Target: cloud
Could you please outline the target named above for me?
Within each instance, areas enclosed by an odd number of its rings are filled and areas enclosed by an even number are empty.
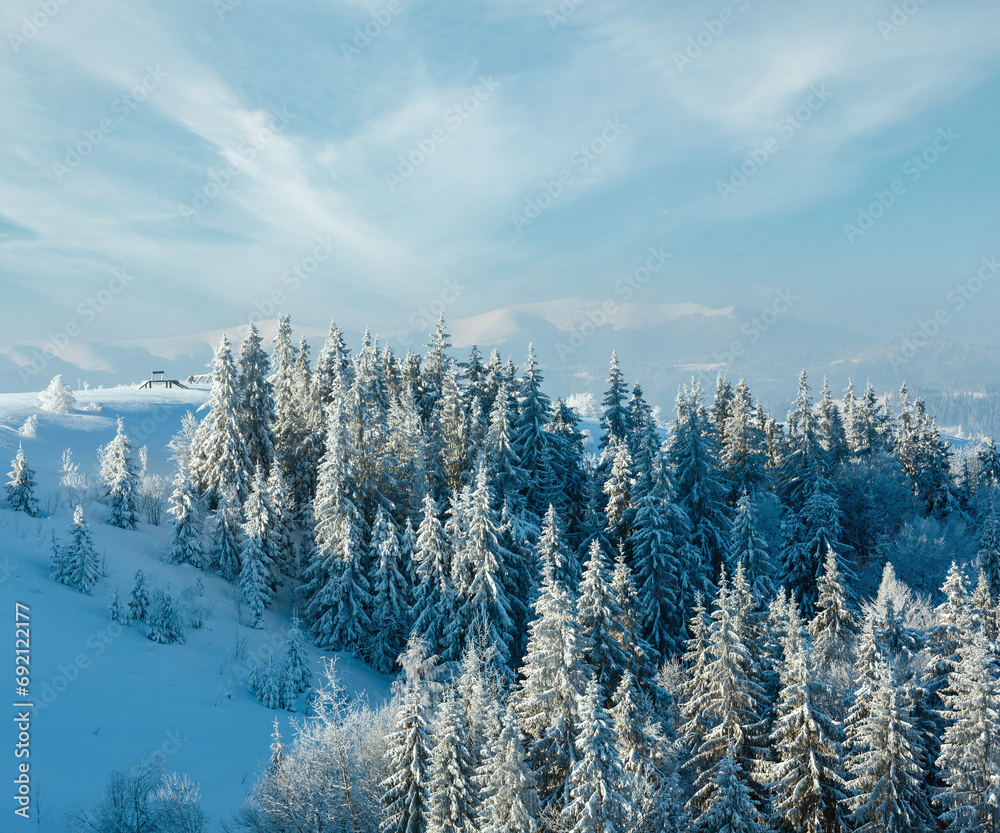
[[[456,303],[456,312],[478,312],[481,305],[571,294],[602,285],[638,251],[669,236],[697,238],[713,225],[809,210],[866,185],[881,164],[922,141],[930,119],[951,100],[995,79],[999,51],[992,39],[1000,12],[987,2],[957,8],[929,2],[888,37],[878,26],[892,4],[850,0],[830,8],[746,2],[634,6],[626,13],[583,1],[560,21],[548,14],[561,6],[514,2],[471,4],[462,14],[414,0],[353,57],[341,48],[377,7],[355,2],[241,5],[220,20],[209,3],[181,3],[168,14],[147,1],[71,0],[33,41],[0,57],[9,88],[7,117],[0,127],[0,214],[17,228],[4,245],[5,283],[38,300],[11,330],[20,339],[69,313],[79,296],[123,264],[141,276],[132,299],[108,315],[106,327],[135,328],[136,306],[169,285],[163,304],[208,329],[280,286],[280,276],[324,236],[339,246],[321,275],[289,300],[291,314],[321,324],[330,313],[395,329],[449,277],[462,276],[475,288]],[[834,92],[808,125],[784,141],[770,168],[729,202],[719,199],[715,183],[800,107],[817,84]],[[167,74],[66,177],[52,169],[105,118],[117,119],[115,102],[142,83],[152,66]],[[510,219],[566,169],[575,179],[524,234]],[[628,128],[583,171],[573,166],[574,154],[600,136],[606,119],[620,119]],[[6,32],[38,5],[17,0],[3,10]],[[692,288],[674,283],[658,301],[697,301]],[[678,66],[690,37],[703,53]]]

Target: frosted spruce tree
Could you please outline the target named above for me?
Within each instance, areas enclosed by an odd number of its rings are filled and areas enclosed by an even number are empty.
[[[578,574],[574,558],[566,549],[566,538],[561,520],[554,506],[550,506],[543,519],[541,530],[535,548],[539,565],[551,564],[554,578],[566,589],[576,589]]]
[[[828,472],[833,473],[836,469],[849,455],[849,451],[846,434],[840,409],[833,400],[828,381],[824,376],[821,400],[818,409],[818,434],[821,445],[826,453]]]
[[[689,544],[690,526],[686,514],[674,500],[664,460],[659,459],[653,469],[651,486],[636,504],[630,542],[633,570],[638,591],[637,610],[641,635],[652,650],[652,662],[658,664],[681,652],[685,641],[684,629],[687,613],[706,576],[700,567],[700,557]]]
[[[791,632],[797,646],[790,640],[781,676],[783,685],[770,738],[776,757],[769,769],[773,807],[783,829],[797,833],[840,833],[843,827],[846,793],[840,739],[840,726],[822,710],[823,692],[813,676],[811,649],[806,639],[799,639]]]
[[[468,747],[468,736],[463,730],[462,708],[450,689],[441,704],[434,728],[434,744],[430,758],[429,773],[430,777],[428,833],[476,833],[476,815],[479,799],[474,760]]]
[[[631,662],[629,647],[632,638],[622,627],[624,615],[612,590],[610,582],[611,578],[606,556],[598,540],[594,540],[591,544],[589,557],[585,565],[577,606],[580,631],[590,644],[587,658],[594,669],[603,692],[614,692]]]
[[[990,592],[994,596],[1000,595],[1000,517],[995,504],[991,503],[988,511],[985,517],[981,522],[977,544],[977,561],[986,578]]]
[[[816,668],[821,671],[830,671],[838,668],[843,669],[852,663],[853,644],[857,633],[855,618],[847,603],[846,592],[842,582],[836,553],[828,548],[824,560],[824,571],[818,583],[818,597],[815,617],[809,622],[808,631],[813,641],[813,656]]]
[[[281,661],[282,685],[286,702],[293,703],[298,694],[307,692],[312,684],[312,675],[308,653],[308,648],[305,635],[302,629],[300,620],[297,616],[293,616]]]
[[[756,491],[766,486],[768,481],[766,437],[756,418],[754,403],[750,389],[745,380],[741,379],[735,388],[728,416],[719,431],[721,442],[720,462],[727,479],[731,485],[730,501],[734,501],[742,494],[754,495]]]
[[[616,738],[616,746],[622,765],[625,780],[633,790],[641,787],[645,784],[657,785],[662,775],[666,742],[662,730],[654,716],[647,697],[639,690],[631,671],[626,671],[613,695],[610,713]]]
[[[250,474],[257,467],[262,468],[265,478],[269,473],[275,456],[273,427],[275,419],[274,390],[268,378],[270,363],[261,345],[262,341],[255,324],[251,323],[242,343],[238,362],[240,371],[237,406],[240,432],[245,440]]]
[[[944,705],[945,730],[941,740],[941,750],[937,762],[945,786],[936,799],[945,810],[941,817],[951,831],[996,831],[1000,824],[1000,682],[995,659],[981,630],[975,629],[966,634],[958,649],[957,661],[948,677],[948,686],[941,694]]]
[[[170,499],[169,510],[174,519],[171,543],[167,559],[172,563],[178,564],[189,563],[203,570],[208,564],[205,558],[203,537],[204,523],[201,502],[193,486],[187,466],[182,461],[175,477],[175,487]]]
[[[681,721],[679,731],[688,756],[699,749],[706,735],[713,725],[713,716],[700,712],[698,701],[701,694],[710,684],[708,666],[712,659],[710,651],[709,632],[710,620],[704,604],[704,598],[701,593],[697,593],[687,626],[690,636],[687,640],[681,660],[682,666],[687,672],[681,680],[679,714]]]
[[[269,528],[270,514],[266,504],[265,487],[262,468],[258,467],[252,489],[244,507],[244,520],[241,531],[239,587],[247,603],[251,618],[250,625],[255,628],[261,628],[263,613],[273,599],[275,586],[273,546]]]
[[[365,566],[366,557],[363,541],[358,533],[350,527],[349,521],[345,519],[343,528],[338,536],[340,550],[336,552],[328,581],[313,600],[316,606],[326,612],[314,623],[313,630],[320,647],[348,651],[358,657],[368,657],[372,630],[375,625],[371,620],[372,602],[372,590]]]
[[[643,637],[641,631],[639,596],[632,571],[621,552],[616,557],[611,576],[611,588],[617,605],[621,612],[620,624],[623,632],[627,635],[628,670],[636,677],[643,680],[653,679],[656,669],[653,649]]]
[[[9,480],[5,485],[8,506],[14,511],[24,512],[32,517],[37,516],[39,511],[38,501],[34,494],[35,483],[34,473],[28,465],[22,446],[19,444],[18,452],[11,464],[13,469],[8,473]]]
[[[884,831],[926,833],[936,828],[927,799],[923,748],[903,693],[898,689],[886,659],[879,655],[873,661],[873,678],[857,696],[870,698],[866,705],[867,714],[851,726],[851,746],[847,761],[851,795],[847,805],[852,811],[852,829],[861,833],[880,833]]]
[[[280,315],[275,329],[271,363],[273,374],[269,380],[272,386],[274,402],[273,440],[277,465],[285,481],[292,481],[298,466],[298,447],[305,438],[306,428],[302,421],[299,401],[303,393],[297,386],[296,373],[296,349],[292,343],[292,332],[289,315]]]
[[[131,620],[146,622],[151,603],[150,594],[146,582],[145,575],[141,569],[136,571],[133,588],[130,594],[128,605],[128,614]]]
[[[538,778],[539,791],[545,803],[562,808],[569,799],[567,779],[572,766],[578,758],[575,740],[585,717],[580,711],[588,682],[594,673],[586,659],[589,642],[580,631],[575,605],[567,590],[555,577],[555,566],[549,559],[542,563],[542,583],[534,608],[536,616],[529,626],[529,637],[521,674],[523,681],[516,692],[513,706],[527,740],[529,761]]]
[[[108,616],[109,620],[123,626],[129,626],[131,622],[127,609],[122,602],[117,582],[113,585],[109,600],[108,611]]]
[[[630,535],[629,523],[634,513],[632,502],[632,489],[634,482],[631,454],[626,440],[611,437],[605,450],[606,468],[608,472],[603,485],[603,492],[606,499],[605,510],[608,537],[613,547],[621,548]]]
[[[760,675],[746,642],[747,628],[740,608],[733,596],[723,570],[707,636],[707,649],[701,672],[691,679],[699,686],[691,690],[683,712],[689,718],[679,731],[694,753],[688,764],[697,772],[695,784],[699,789],[690,801],[690,808],[704,812],[720,778],[719,768],[728,755],[733,756],[744,773],[752,773],[759,762],[766,759],[765,741],[761,736],[763,714],[766,708],[765,692],[756,681]]]
[[[155,588],[153,592],[146,618],[146,635],[151,641],[162,644],[184,643],[186,639],[181,621],[176,607],[168,589]]]
[[[231,489],[240,505],[248,496],[255,469],[251,463],[241,420],[240,385],[228,338],[223,334],[212,361],[211,388],[207,414],[198,427],[192,446],[192,474],[196,487],[206,498],[210,506],[215,506],[222,492]]]
[[[446,624],[444,657],[457,660],[467,639],[473,623],[479,620],[487,629],[490,646],[496,650],[498,659],[504,666],[511,661],[510,648],[514,638],[511,604],[503,582],[507,569],[506,551],[501,542],[501,530],[493,503],[493,494],[485,464],[480,464],[465,516],[465,528],[455,551],[452,564],[452,581],[459,600],[458,616]]]
[[[418,635],[409,639],[406,653],[402,659],[403,677],[395,683],[395,696],[399,703],[394,729],[387,739],[386,760],[388,774],[382,784],[384,810],[381,833],[428,833],[431,779],[429,769],[432,746],[429,725],[431,705],[431,689],[437,678],[437,658],[427,653],[426,643]]]
[[[410,594],[408,583],[402,572],[403,566],[401,549],[395,524],[381,506],[372,525],[370,563],[374,565],[372,612],[373,625],[370,646],[370,663],[374,669],[383,673],[391,673],[402,650],[409,632]]]
[[[616,352],[612,352],[610,363],[609,376],[607,380],[608,388],[602,401],[603,410],[602,421],[603,432],[600,441],[600,450],[604,450],[608,445],[611,438],[626,441],[629,433],[629,412],[626,404],[627,394],[627,384],[624,379]]]
[[[696,383],[690,388],[683,388],[677,395],[674,436],[668,452],[669,461],[673,467],[673,483],[677,499],[689,519],[691,531],[691,543],[698,554],[696,586],[706,592],[712,591],[711,583],[718,575],[723,565],[729,562],[730,513],[725,501],[728,489],[721,473],[717,434],[705,410],[700,386]]]
[[[718,765],[714,777],[714,788],[707,800],[705,808],[695,821],[695,829],[707,833],[769,833],[770,828],[764,820],[748,785],[746,773],[734,755],[733,750],[729,749]]]
[[[211,514],[212,542],[208,555],[209,569],[230,582],[237,582],[241,567],[239,545],[241,530],[240,513],[235,490],[231,487],[223,490],[218,494],[216,510]]]
[[[781,460],[777,483],[778,496],[796,511],[801,510],[808,497],[814,493],[816,481],[827,479],[829,472],[829,458],[821,442],[819,421],[812,404],[811,391],[804,369],[799,377],[798,392],[787,418],[788,431],[787,446]],[[830,488],[825,486],[824,491],[829,492]]]
[[[108,509],[107,519],[109,524],[125,529],[134,530],[138,522],[137,504],[139,484],[139,477],[133,455],[134,449],[119,417],[116,436],[110,443],[99,450],[100,470],[100,477],[104,486]]]
[[[269,530],[275,561],[275,572],[294,578],[299,578],[300,566],[296,559],[297,553],[295,547],[296,524],[294,502],[285,477],[280,466],[273,466],[267,480],[265,498],[270,517]]]
[[[750,588],[757,605],[763,608],[773,597],[776,590],[773,575],[773,568],[767,543],[759,530],[757,510],[749,495],[744,491],[737,503],[731,532],[730,555],[733,571],[738,563],[742,562]]]
[[[451,556],[449,543],[438,515],[437,506],[430,494],[426,494],[423,503],[423,516],[417,533],[416,548],[413,556],[417,581],[414,593],[413,623],[412,632],[424,635],[430,650],[439,654],[444,648],[443,639],[450,605],[446,606],[445,601],[454,595],[451,585]]]
[[[256,658],[252,664],[247,680],[250,693],[266,708],[273,710],[284,709],[294,710],[294,697],[289,697],[290,693],[286,688],[281,663],[275,660],[271,653],[264,656]]]
[[[629,803],[627,796],[622,792],[622,769],[615,745],[615,737],[610,717],[603,704],[605,694],[596,679],[590,679],[580,706],[581,723],[576,743],[576,758],[568,777],[569,802],[562,812],[563,819],[571,833],[616,833],[624,830],[624,821],[628,817]]]
[[[543,377],[538,367],[533,347],[529,345],[528,352],[522,371],[522,377],[517,405],[518,411],[512,443],[520,467],[524,470],[528,478],[527,507],[538,519],[544,514],[550,502],[543,493],[543,461],[551,465],[551,439],[546,427],[552,418],[551,400],[541,389]]]
[[[535,778],[527,764],[523,741],[515,715],[506,710],[502,716],[500,733],[479,770],[478,777],[482,787],[477,829],[482,833],[538,833],[540,808],[537,794],[534,788]]]
[[[93,544],[92,536],[81,506],[76,506],[67,541],[61,544],[54,544],[53,554],[50,563],[50,576],[56,580],[90,595],[101,574],[101,560]]]

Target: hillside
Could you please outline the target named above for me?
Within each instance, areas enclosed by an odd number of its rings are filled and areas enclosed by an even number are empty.
[[[33,715],[31,730],[31,772],[39,832],[60,833],[66,829],[61,814],[72,804],[89,808],[98,799],[111,770],[161,753],[169,770],[186,773],[202,786],[203,806],[213,818],[212,828],[239,806],[267,759],[274,714],[256,702],[247,691],[246,679],[252,657],[282,642],[292,613],[286,591],[265,615],[264,630],[238,625],[233,586],[188,565],[169,565],[162,560],[170,534],[166,519],[158,526],[143,522],[134,533],[104,524],[104,505],[86,498],[84,511],[98,550],[106,558],[106,572],[90,597],[53,581],[47,576],[51,537],[64,538],[73,515],[57,485],[62,452],[69,447],[91,484],[95,481],[97,448],[113,438],[118,414],[137,445],[148,446],[150,472],[169,475],[167,443],[185,414],[205,401],[206,391],[138,391],[127,387],[78,393],[81,407],[92,402],[105,410],[58,415],[40,411],[33,394],[0,394],[0,459],[11,460],[20,442],[36,475],[43,516],[36,519],[0,507],[0,601],[10,614],[16,601],[30,606]],[[157,645],[145,638],[140,625],[120,629],[107,619],[108,600],[115,581],[126,599],[137,568],[179,597],[201,576],[210,613],[203,629],[188,629],[186,645]],[[390,681],[345,656],[337,665],[348,688],[379,703],[387,694]],[[21,436],[17,430],[31,414],[37,417],[36,437]],[[12,750],[17,737],[12,721],[4,723],[3,748]],[[311,647],[314,676],[319,674],[321,652]],[[282,711],[278,716],[287,737],[291,715]]]

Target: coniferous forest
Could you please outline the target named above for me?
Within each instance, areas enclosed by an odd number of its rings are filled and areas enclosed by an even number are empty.
[[[396,355],[367,334],[354,354],[334,324],[315,361],[283,317],[269,357],[253,324],[236,355],[224,336],[212,362],[210,403],[176,435],[171,559],[223,577],[237,587],[254,628],[280,593],[293,601],[295,613],[282,656],[253,669],[249,688],[266,707],[291,709],[304,691],[310,707],[293,738],[275,735],[269,767],[231,823],[236,830],[370,833],[540,833],[936,831],[1000,830],[1000,521],[997,514],[1000,460],[992,441],[957,456],[925,408],[903,385],[893,405],[869,386],[814,394],[804,372],[786,415],[766,414],[744,380],[681,387],[670,424],[659,425],[637,379],[628,381],[612,355],[597,433],[589,437],[565,400],[551,401],[531,346],[520,365],[476,350],[457,361],[442,318],[423,354]],[[369,704],[347,697],[332,661],[316,686],[302,658],[306,639],[396,675],[391,703]],[[155,642],[183,640],[169,595],[146,587],[141,573],[126,604],[114,590],[111,618],[146,621]],[[128,438],[120,434],[101,454],[111,524],[135,527],[137,512]],[[88,593],[98,574],[82,512],[53,558],[53,576]],[[27,464],[8,488],[10,502],[32,509]]]

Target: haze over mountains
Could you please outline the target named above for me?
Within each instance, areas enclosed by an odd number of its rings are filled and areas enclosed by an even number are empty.
[[[611,352],[616,350],[629,379],[641,379],[648,400],[669,413],[679,384],[689,382],[693,375],[708,389],[721,369],[734,379],[745,375],[766,406],[781,416],[793,391],[789,386],[803,367],[817,391],[827,375],[837,396],[851,376],[860,387],[869,379],[880,392],[896,390],[903,381],[922,394],[985,392],[1000,350],[917,333],[894,335],[878,342],[867,342],[847,329],[804,322],[793,315],[794,295],[779,291],[770,307],[760,310],[737,306],[711,308],[697,303],[643,304],[640,300],[599,300],[571,297],[506,307],[448,321],[456,358],[461,361],[475,342],[486,358],[493,347],[519,364],[531,342],[554,394],[601,393]],[[214,331],[127,341],[92,341],[55,334],[33,342],[0,347],[0,389],[8,391],[40,390],[58,372],[71,387],[128,384],[147,379],[151,370],[164,370],[171,379],[206,373],[215,347],[224,332],[236,344],[243,338],[245,324]],[[423,351],[433,320],[420,325],[404,331],[375,334],[399,353]],[[328,327],[296,323],[295,338],[307,338],[314,360]],[[354,322],[338,320],[353,350],[360,344],[363,332]],[[276,319],[257,322],[269,350]]]

